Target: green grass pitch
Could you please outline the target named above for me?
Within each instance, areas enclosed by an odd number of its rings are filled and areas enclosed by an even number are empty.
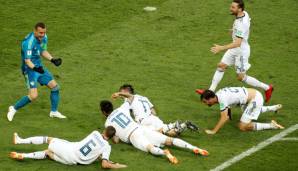
[[[229,13],[229,0],[215,0],[209,1],[195,0],[84,0],[8,1],[0,0],[0,79],[0,170],[101,170],[99,163],[86,166],[67,166],[48,160],[38,161],[28,160],[20,162],[9,159],[7,154],[11,151],[22,151],[26,152],[44,149],[48,146],[20,145],[15,147],[11,142],[12,132],[18,132],[21,136],[46,135],[58,137],[72,141],[79,141],[94,129],[103,128],[104,119],[98,110],[99,100],[107,99],[124,83],[130,83],[134,85],[138,93],[148,96],[158,109],[158,115],[165,121],[174,121],[178,119],[192,120],[203,130],[214,126],[219,116],[218,107],[209,108],[200,103],[198,97],[194,92],[197,87],[209,87],[217,62],[221,59],[222,53],[214,56],[209,50],[213,43],[223,44],[231,41],[228,32],[233,20]],[[269,113],[261,114],[259,121],[269,121],[274,118],[286,127],[296,124],[298,120],[297,106],[298,96],[297,78],[298,52],[298,4],[296,0],[246,0],[246,7],[252,19],[251,33],[250,37],[251,51],[250,63],[252,64],[249,74],[275,86],[275,90],[271,104],[283,103],[284,108],[279,114]],[[280,132],[279,130],[242,133],[236,127],[240,114],[240,109],[233,109],[233,119],[217,135],[209,136],[202,131],[198,134],[187,132],[180,137],[200,147],[209,149],[210,157],[201,157],[184,150],[172,148],[172,152],[181,161],[177,166],[172,165],[164,158],[156,157],[137,150],[128,144],[112,145],[111,160],[127,164],[128,168],[123,170],[143,171],[156,170],[162,171],[209,170],[264,140]],[[18,112],[10,124],[6,118],[7,108],[27,92],[20,70],[20,42],[38,20],[47,23],[49,40],[48,49],[55,56],[63,58],[64,63],[58,69],[45,60],[44,63],[53,74],[61,87],[61,101],[59,110],[69,118],[65,120],[52,119],[48,117],[50,108],[49,91],[46,87],[39,87],[39,99]],[[279,141],[267,147],[231,166],[228,170],[297,170],[298,141],[287,142]],[[229,69],[219,87],[244,85],[236,80],[235,70]],[[158,11],[150,12],[142,11],[145,6],[156,6]],[[288,136],[297,137],[297,131]],[[114,101],[116,107],[121,101]]]

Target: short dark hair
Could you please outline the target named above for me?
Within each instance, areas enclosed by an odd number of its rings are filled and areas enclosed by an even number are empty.
[[[111,113],[112,113],[113,109],[113,105],[110,101],[106,100],[104,100],[100,102],[100,108],[103,113],[107,116]]]
[[[244,6],[244,1],[242,0],[233,0],[233,2],[237,3],[239,8],[243,9],[241,10],[244,11],[245,5]]]
[[[201,94],[201,102],[203,99],[208,100],[211,98],[217,97],[216,96],[216,95],[213,91],[209,90],[205,90],[203,94]]]
[[[119,89],[120,92],[122,89],[126,89],[127,90],[132,94],[134,94],[134,89],[132,85],[128,84],[123,84]]]
[[[35,29],[35,30],[39,27],[43,29],[47,28],[46,27],[45,23],[41,22],[37,22],[39,23],[36,23],[34,27]]]
[[[110,126],[106,127],[105,131],[105,135],[110,139],[111,138],[115,135],[116,131],[114,127],[113,126]]]

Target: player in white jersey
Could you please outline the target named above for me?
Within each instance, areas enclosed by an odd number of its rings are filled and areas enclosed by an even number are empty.
[[[41,151],[30,153],[23,153],[11,152],[10,157],[14,159],[21,160],[26,158],[37,159],[46,159],[47,157],[63,164],[69,165],[73,165],[78,164],[87,165],[93,163],[95,160],[100,159],[102,168],[123,168],[128,167],[125,165],[111,162],[109,159],[111,148],[107,140],[114,136],[116,131],[111,125],[105,129],[101,135],[98,131],[94,131],[81,141],[79,142],[70,142],[62,139],[44,136],[39,136],[24,138],[19,137],[17,133],[14,133],[13,140],[13,144],[37,144],[35,145],[44,144],[49,144],[48,149]]]
[[[273,90],[273,85],[268,85],[260,81],[253,77],[246,74],[250,67],[249,61],[250,51],[250,47],[248,43],[250,28],[250,18],[248,13],[244,9],[244,4],[242,0],[233,0],[233,1],[230,7],[231,14],[236,17],[234,21],[232,32],[232,36],[233,42],[229,44],[223,46],[215,44],[210,50],[215,54],[227,50],[224,55],[221,61],[217,66],[217,69],[213,77],[211,85],[208,90],[215,91],[217,86],[222,79],[224,75],[225,70],[230,66],[234,65],[237,73],[237,78],[238,80],[246,83],[251,86],[263,89],[265,92],[265,101],[269,103]],[[199,94],[201,94],[205,91],[202,89],[198,89],[195,91]]]
[[[106,100],[100,101],[100,109],[103,115],[107,117],[105,124],[105,127],[112,126],[116,129],[116,133],[113,139],[115,143],[119,143],[119,139],[126,143],[130,143],[136,148],[145,152],[149,152],[154,155],[166,156],[172,164],[177,164],[178,162],[177,158],[172,155],[168,149],[164,150],[160,148],[165,145],[172,146],[176,146],[181,148],[185,148],[191,150],[196,154],[200,154],[205,156],[209,155],[207,151],[199,148],[188,143],[180,139],[168,137],[160,132],[154,131],[146,127],[140,125],[136,123],[130,115],[130,106],[129,102],[125,102],[118,108],[114,110],[113,106],[111,102]]]
[[[119,92],[113,94],[112,97],[114,99],[121,97],[125,99],[126,102],[128,98],[133,98],[132,103],[131,101],[130,105],[134,119],[137,123],[143,126],[146,126],[153,130],[158,131],[169,136],[176,136],[182,133],[187,128],[193,131],[198,131],[198,127],[196,125],[189,121],[181,122],[182,121],[177,121],[173,123],[166,124],[158,117],[155,109],[154,106],[147,97],[142,96],[134,93],[134,89],[132,85],[128,84],[124,84],[119,88]]]
[[[244,110],[239,123],[239,129],[243,131],[250,131],[254,130],[256,131],[268,129],[284,129],[284,127],[278,124],[276,121],[272,120],[271,123],[259,123],[252,120],[257,120],[260,114],[265,112],[272,111],[276,112],[283,107],[281,104],[270,106],[263,106],[264,101],[262,94],[258,91],[254,89],[242,87],[228,87],[221,89],[215,93],[210,90],[206,90],[201,96],[201,101],[207,105],[210,106],[217,104],[219,104],[221,112],[221,116],[220,119],[216,125],[212,130],[206,130],[205,132],[208,134],[214,134],[218,132],[229,119],[231,119],[231,106],[239,105],[243,107],[242,109]]]

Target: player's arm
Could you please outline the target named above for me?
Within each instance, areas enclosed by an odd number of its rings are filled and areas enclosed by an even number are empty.
[[[39,73],[43,74],[44,72],[43,68],[41,67],[43,66],[36,67],[32,61],[31,62],[32,52],[32,48],[30,45],[26,47],[25,52],[25,64],[31,69]]]
[[[112,137],[112,141],[114,144],[118,144],[120,142],[120,138],[118,136],[114,136]]]
[[[130,104],[133,100],[134,96],[132,94],[128,93],[121,92],[117,92],[112,94],[112,99],[117,99],[118,97],[127,98]]]
[[[35,67],[35,66],[31,60],[32,59],[25,59],[25,62],[28,67],[32,69]]]
[[[221,111],[221,115],[220,119],[216,125],[212,130],[206,130],[205,132],[208,134],[214,134],[218,132],[229,119],[228,110],[228,108],[224,109],[226,110]]]
[[[237,37],[233,42],[229,44],[223,45],[213,44],[215,45],[211,48],[211,52],[215,54],[216,54],[222,51],[230,49],[236,48],[241,46],[242,39],[241,37]]]
[[[54,58],[47,50],[43,50],[45,51],[42,51],[41,55],[46,59],[50,61],[56,66],[60,66],[62,63],[62,59],[60,58]]]
[[[103,169],[113,169],[126,168],[127,166],[123,164],[115,163],[111,161],[109,161],[105,159],[104,158],[101,162],[101,165]]]

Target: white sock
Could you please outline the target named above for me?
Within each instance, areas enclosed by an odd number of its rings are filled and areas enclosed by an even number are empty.
[[[261,130],[272,129],[276,129],[276,127],[270,123],[261,123],[253,122],[254,126],[253,130],[260,131]]]
[[[216,90],[217,86],[222,79],[224,75],[224,71],[221,69],[217,69],[214,74],[211,85],[209,89],[209,90],[214,91]]]
[[[182,140],[177,138],[173,138],[173,145],[181,148],[186,148],[192,150],[195,148],[198,148]]]
[[[250,86],[261,88],[266,91],[267,90],[269,89],[269,85],[265,84],[266,83],[261,82],[255,78],[250,76],[246,75],[242,81],[249,85],[252,85]]]
[[[154,154],[155,155],[165,155],[164,151],[160,148],[156,147],[154,147],[150,149],[150,153]]]
[[[38,136],[34,137],[31,137],[23,139],[19,137],[17,139],[17,144],[36,144],[34,145],[46,144],[47,142],[48,137],[44,136]]]
[[[175,123],[171,123],[167,124],[164,124],[162,130],[163,133],[166,133],[172,129],[175,128]]]
[[[45,151],[40,151],[36,152],[30,153],[25,153],[23,154],[24,158],[37,159],[45,159],[46,158],[46,154]]]
[[[263,106],[261,110],[261,113],[272,111],[274,112],[275,111],[278,109],[278,105],[274,105],[272,106]]]

